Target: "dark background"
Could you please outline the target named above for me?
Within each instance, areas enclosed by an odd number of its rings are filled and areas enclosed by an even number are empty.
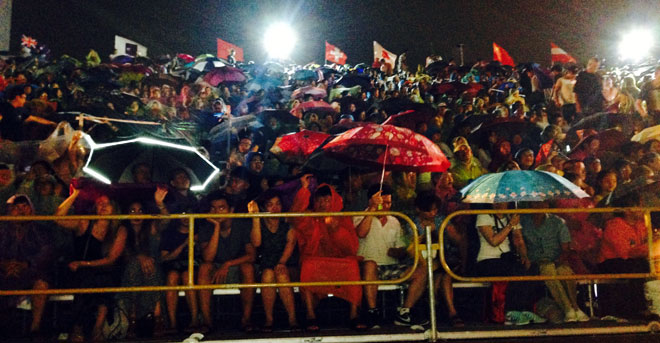
[[[465,61],[492,57],[492,41],[496,42],[509,52],[516,62],[534,61],[547,65],[550,60],[550,40],[584,63],[592,54],[614,61],[620,33],[636,25],[653,29],[656,37],[660,37],[660,1],[629,0],[505,1],[476,0],[442,1],[355,0],[351,1],[291,0],[274,1],[268,0],[211,1],[205,0],[13,0],[11,43],[12,51],[18,50],[21,34],[29,35],[51,48],[54,57],[66,53],[78,58],[83,57],[92,47],[105,59],[112,53],[115,33],[147,46],[150,57],[166,53],[184,52],[194,55],[207,52],[215,54],[215,37],[221,38],[242,47],[247,60],[263,61],[265,57],[262,45],[263,30],[274,20],[288,20],[298,33],[298,44],[291,58],[298,63],[323,62],[325,40],[344,50],[348,56],[348,63],[370,62],[372,58],[372,40],[378,41],[394,54],[409,50],[409,63],[413,68],[432,52],[445,57],[458,56],[457,43],[465,43]]]

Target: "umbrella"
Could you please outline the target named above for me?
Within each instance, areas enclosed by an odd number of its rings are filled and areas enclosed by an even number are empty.
[[[234,67],[226,66],[224,67],[216,68],[212,70],[203,76],[203,80],[216,87],[221,83],[226,82],[245,82],[247,79],[241,70]]]
[[[249,81],[246,87],[248,91],[257,91],[263,89],[269,89],[277,87],[283,84],[281,79],[269,76],[261,75]]]
[[[340,87],[332,88],[330,91],[330,93],[328,101],[331,101],[343,93],[346,92],[352,96],[357,98],[360,95],[361,91],[361,86],[353,86],[355,87],[348,88],[344,87]]]
[[[313,70],[305,69],[302,69],[295,71],[292,78],[295,80],[310,80],[317,79],[318,77],[317,73]]]
[[[568,135],[574,134],[577,130],[594,129],[598,131],[614,127],[618,125],[622,125],[624,134],[632,134],[632,121],[629,116],[622,114],[603,112],[587,116],[574,123],[569,130]]]
[[[652,139],[660,140],[660,125],[656,125],[647,128],[636,134],[630,139],[631,141],[638,142],[643,144]]]
[[[427,74],[431,75],[435,75],[442,72],[448,65],[447,61],[442,60],[440,61],[436,61],[426,66],[425,70]]]
[[[168,85],[177,89],[181,81],[180,79],[168,74],[163,74],[159,73],[157,74],[151,75],[145,78],[143,81],[144,84],[152,86],[159,86]]]
[[[185,63],[190,63],[194,61],[195,60],[193,56],[189,55],[190,54],[179,53],[176,57]]]
[[[352,129],[341,134],[322,147],[325,152],[334,157],[343,161],[347,161],[354,165],[364,166],[383,167],[388,170],[401,171],[428,172],[445,172],[451,164],[437,146],[427,138],[410,130],[390,125],[379,125],[371,124]]]
[[[117,183],[131,171],[132,166],[138,163],[147,163],[153,172],[152,181],[157,182],[167,183],[169,179],[169,173],[176,168],[184,168],[189,174],[191,178],[191,191],[201,191],[220,171],[194,147],[176,144],[168,142],[145,137],[138,138],[124,141],[100,144],[95,144],[90,138],[89,142],[92,148],[83,171],[87,174],[104,183],[109,184]]]
[[[208,54],[202,54],[195,57],[194,62],[198,62],[210,60],[219,60],[216,56],[206,53]]]
[[[420,107],[416,110],[408,110],[389,117],[383,124],[394,125],[407,128],[411,130],[415,130],[418,124],[423,122],[430,124],[430,120],[436,115],[436,113],[431,106]]]
[[[454,81],[452,82],[436,83],[431,87],[430,93],[436,95],[442,95],[446,94],[449,96],[458,96],[466,92],[473,97],[483,88],[483,85],[473,82],[468,83],[464,83],[459,81]]]
[[[221,68],[226,66],[225,64],[218,59],[213,57],[198,61],[197,60],[193,63],[191,68],[199,72],[205,72],[210,71],[216,68]]]
[[[269,109],[261,112],[257,114],[257,118],[263,125],[267,125],[270,118],[276,118],[279,124],[286,125],[290,124],[293,125],[299,125],[299,119],[291,114],[291,113],[285,110],[279,110]]]
[[[542,171],[512,170],[504,172],[485,174],[475,180],[466,186],[460,191],[463,197],[463,201],[469,203],[492,203],[526,201],[542,201],[563,198],[581,198],[590,197],[583,190],[558,174]]]
[[[384,110],[387,114],[392,115],[412,109],[416,104],[408,98],[390,98],[385,100],[384,100],[378,105],[380,109]]]
[[[115,64],[120,65],[128,63],[133,63],[134,61],[134,57],[127,55],[119,55],[112,58],[111,63]]]
[[[371,80],[368,75],[362,74],[348,74],[340,78],[336,83],[337,84],[348,88],[356,86],[360,86],[364,89],[371,89],[372,87]]]
[[[469,142],[485,142],[489,132],[496,131],[499,137],[510,139],[514,134],[519,134],[523,137],[536,137],[540,134],[541,130],[536,124],[517,118],[497,118],[490,121],[484,122],[474,128],[468,137]]]
[[[328,95],[327,94],[326,90],[322,88],[311,86],[307,86],[296,89],[292,94],[291,97],[292,99],[301,98],[307,95],[310,95],[314,97],[314,99],[319,99],[324,98]]]
[[[327,102],[323,101],[308,101],[300,104],[291,110],[291,113],[294,115],[308,112],[323,113],[334,113],[335,111]]]
[[[612,151],[616,149],[629,141],[626,135],[616,129],[607,129],[596,134],[595,138],[599,140],[600,144],[598,150],[599,151]],[[576,151],[580,150],[590,136],[587,136],[578,142],[571,150],[571,154]]]
[[[302,164],[306,162],[308,158],[330,135],[325,133],[306,130],[301,130],[303,131],[288,134],[278,137],[269,151],[285,163],[293,163]]]

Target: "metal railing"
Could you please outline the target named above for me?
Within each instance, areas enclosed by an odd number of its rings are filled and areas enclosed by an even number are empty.
[[[419,245],[416,225],[409,217],[400,212],[388,211],[378,212],[378,215],[390,215],[399,217],[410,226],[413,236],[412,244],[415,252],[413,266],[408,273],[395,280],[356,281],[265,283],[235,284],[217,284],[201,285],[195,284],[194,271],[195,220],[206,218],[265,218],[336,217],[374,215],[374,212],[329,212],[307,213],[267,213],[245,214],[182,214],[160,215],[112,215],[108,216],[88,215],[53,216],[0,216],[0,221],[42,221],[49,220],[140,219],[160,220],[175,219],[189,219],[188,246],[188,263],[189,281],[187,285],[169,286],[121,287],[52,289],[42,290],[0,290],[0,296],[46,294],[66,294],[155,291],[189,291],[215,289],[258,288],[263,287],[310,287],[315,286],[378,285],[399,284],[408,280],[418,265],[421,251],[425,250],[429,259],[434,249],[439,251],[440,265],[446,273],[456,280],[468,282],[519,281],[572,280],[594,280],[636,278],[648,278],[660,276],[657,272],[652,259],[653,239],[653,230],[651,226],[651,212],[660,212],[660,207],[640,207],[638,208],[552,209],[464,210],[453,212],[446,217],[438,230],[438,243],[432,243],[432,230],[425,230],[426,245]],[[648,232],[650,273],[557,275],[484,277],[473,277],[457,275],[448,267],[444,254],[444,231],[453,218],[464,215],[495,214],[574,213],[611,213],[625,211],[640,211],[644,213],[644,219]],[[431,328],[428,339],[433,342],[438,341],[433,276],[433,263],[429,262],[427,268],[429,285],[429,304]]]

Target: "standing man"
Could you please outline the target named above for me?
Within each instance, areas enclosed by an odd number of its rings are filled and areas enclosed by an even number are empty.
[[[636,100],[635,107],[642,117],[653,122],[652,124],[656,124],[660,123],[660,66],[655,67],[654,79],[646,82],[641,88],[638,99]],[[643,106],[642,102],[646,102],[646,107]]]
[[[600,59],[593,57],[589,59],[586,69],[577,75],[574,91],[576,95],[576,107],[577,113],[587,114],[591,114],[603,111],[603,103],[604,99],[602,93],[602,87],[603,81],[601,76],[596,73],[600,65]]]

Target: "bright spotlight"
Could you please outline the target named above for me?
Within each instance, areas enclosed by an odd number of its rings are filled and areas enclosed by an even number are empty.
[[[272,25],[266,30],[264,41],[264,45],[269,57],[276,59],[287,59],[294,48],[297,38],[295,33],[291,27],[288,24],[280,22]]]
[[[628,32],[623,35],[619,44],[619,53],[622,59],[627,60],[638,61],[649,56],[649,54],[654,43],[652,33],[650,30],[642,29],[635,29]]]

